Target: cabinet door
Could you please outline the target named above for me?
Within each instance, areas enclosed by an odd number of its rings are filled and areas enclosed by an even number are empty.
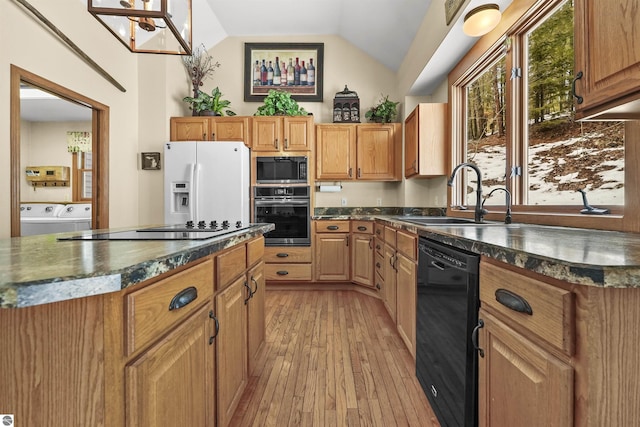
[[[167,420],[180,420],[180,425],[197,426],[213,426],[215,418],[215,391],[214,346],[209,343],[213,330],[209,313],[211,308],[209,304],[200,309],[163,339],[153,346],[125,368],[127,403],[127,427],[154,426],[158,427],[167,425]]]
[[[281,140],[283,121],[283,117],[252,117],[252,148],[254,151],[273,152],[279,152],[283,143]]]
[[[230,117],[216,117],[211,119],[213,129],[210,134],[210,139],[220,141],[238,141],[245,142],[246,146],[250,143],[248,125],[249,121],[249,117],[235,116]]]
[[[205,117],[174,117],[170,119],[170,141],[195,141],[208,140],[211,130],[209,118]]]
[[[400,140],[397,141],[395,131],[396,127],[393,123],[386,125],[361,125],[357,126],[357,141],[356,146],[357,158],[356,162],[357,166],[356,178],[362,180],[400,180],[399,173],[396,169],[396,160],[399,160],[401,156]],[[399,156],[395,154],[398,152]]]
[[[259,350],[265,341],[266,334],[265,325],[265,288],[264,265],[262,261],[247,273],[249,284],[252,290],[252,296],[248,303],[247,323],[248,327],[248,341],[249,375],[254,370]]]
[[[398,252],[396,265],[397,269],[396,281],[397,304],[396,317],[397,329],[406,346],[415,360],[416,355],[415,351],[416,345],[416,310],[417,286],[416,263]]]
[[[405,121],[405,160],[404,165],[405,177],[424,177],[443,176],[447,175],[446,166],[446,136],[447,114],[447,104],[439,103],[424,103],[417,106]]]
[[[219,427],[226,427],[231,419],[248,381],[247,332],[247,316],[245,300],[249,297],[247,278],[243,275],[216,296],[215,301],[216,309],[215,313],[219,322],[219,331],[216,338],[217,352],[217,364],[218,382],[217,395],[218,399],[217,411]]]
[[[309,151],[312,149],[313,129],[313,118],[302,116],[298,117],[284,117],[284,140],[282,146],[285,151]]]
[[[575,22],[574,26],[575,36],[575,73],[582,71],[583,75],[576,85],[576,93],[583,97],[583,102],[576,105],[576,118],[589,117],[596,113],[640,98],[640,48],[637,30],[639,24],[637,13],[631,13],[638,8],[638,2],[634,0],[582,0],[575,2],[574,9]],[[628,108],[619,108],[617,113],[613,112],[596,118],[631,119],[640,119],[640,109],[636,101]]]
[[[373,241],[374,239],[372,234],[352,234],[351,255],[351,280],[356,283],[367,286],[372,287],[374,286],[374,270],[373,266],[374,258]]]
[[[321,180],[349,180],[355,178],[356,133],[356,129],[355,125],[318,125],[316,135],[316,179]]]
[[[479,345],[484,351],[484,357],[479,357],[479,426],[484,427],[522,426],[535,427],[568,427],[573,426],[574,393],[573,388],[573,370],[571,366],[548,353],[482,309],[479,315],[485,326],[481,329]]]
[[[383,277],[384,281],[383,292],[383,302],[390,316],[395,323],[396,319],[396,253],[395,248],[386,243],[384,251],[384,260]]]
[[[326,234],[316,234],[315,239],[315,280],[320,281],[349,281],[349,234],[337,233],[328,233]]]

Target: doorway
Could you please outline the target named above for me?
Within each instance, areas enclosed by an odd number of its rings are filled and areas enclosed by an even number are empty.
[[[21,132],[20,128],[21,120],[20,89],[21,85],[26,84],[70,102],[91,109],[92,154],[91,171],[91,193],[92,214],[91,223],[93,229],[108,228],[109,224],[108,209],[108,139],[109,107],[23,69],[11,65],[11,120],[10,124],[11,146],[11,237],[21,236],[20,215],[21,189],[21,181],[24,172],[21,166]]]

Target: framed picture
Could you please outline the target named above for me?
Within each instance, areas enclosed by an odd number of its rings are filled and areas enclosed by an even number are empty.
[[[323,102],[323,65],[324,43],[245,43],[244,86],[244,102],[261,102],[271,89],[275,89],[289,92],[296,101],[309,102]]]
[[[143,170],[161,170],[160,159],[160,152],[142,152],[141,155],[141,165]]]

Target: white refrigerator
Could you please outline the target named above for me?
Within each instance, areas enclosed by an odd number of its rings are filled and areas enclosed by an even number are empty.
[[[250,151],[242,142],[204,141],[166,142],[164,150],[164,201],[165,211],[164,218],[166,225],[183,224],[190,220],[196,224],[200,221],[204,221],[208,224],[212,221],[216,221],[220,224],[227,220],[233,228],[238,220],[245,226],[250,222]]]

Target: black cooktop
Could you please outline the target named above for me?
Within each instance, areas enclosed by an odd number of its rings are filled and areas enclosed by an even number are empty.
[[[181,224],[147,228],[137,230],[119,231],[103,233],[85,234],[67,237],[60,237],[56,240],[81,240],[85,241],[104,240],[203,240],[221,236],[227,234],[248,229],[250,226],[242,226],[238,224],[234,227],[218,227],[214,228],[208,227],[204,228],[190,227]]]

